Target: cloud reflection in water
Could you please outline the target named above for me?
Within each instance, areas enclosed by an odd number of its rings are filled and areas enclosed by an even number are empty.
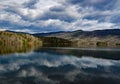
[[[87,84],[101,83],[103,84],[108,83],[109,79],[110,80],[109,84],[119,84],[120,82],[120,60],[104,59],[90,57],[86,57],[84,56],[79,58],[79,57],[72,56],[66,55],[60,55],[48,53],[36,52],[29,52],[31,53],[21,54],[12,54],[6,57],[7,56],[1,56],[0,59],[0,78],[1,84],[24,84],[22,83],[29,84],[27,83],[32,84],[64,84],[64,83],[68,84],[72,83],[76,84],[80,83]]]

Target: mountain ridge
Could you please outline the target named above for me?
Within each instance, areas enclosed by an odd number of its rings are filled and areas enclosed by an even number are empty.
[[[115,35],[120,36],[120,29],[103,29],[105,30],[100,30],[86,31],[82,30],[68,31],[62,31],[52,32],[40,33],[36,33],[32,34],[27,32],[20,32],[8,30],[5,30],[5,32],[11,32],[15,33],[28,34],[36,36],[45,36],[57,34],[64,33],[68,33],[66,34],[70,33],[74,33],[75,36],[78,36],[75,34],[81,35],[88,36],[92,34],[94,37],[95,34],[98,35],[102,36],[107,35]]]
[[[36,36],[40,36],[51,37],[56,37],[61,38],[68,39],[72,38],[70,39],[74,38],[72,39],[76,38],[80,38],[89,37],[94,38],[92,37],[97,37],[101,38],[102,37],[111,36],[111,37],[115,36],[120,38],[120,29],[104,29],[106,30],[101,30],[87,31],[80,30],[72,31],[65,31],[57,32],[43,33],[37,33],[32,35]]]

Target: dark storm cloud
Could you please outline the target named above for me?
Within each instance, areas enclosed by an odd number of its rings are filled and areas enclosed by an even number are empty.
[[[69,3],[74,4],[76,4],[84,7],[88,6],[86,7],[94,7],[96,9],[103,10],[112,9],[112,8],[117,1],[115,0],[68,0]]]
[[[40,0],[30,0],[30,1],[23,4],[24,6],[30,8],[34,8],[34,5]]]
[[[52,7],[51,6],[50,11],[55,12],[61,12],[65,11],[65,7],[61,6],[54,6],[56,7]]]
[[[66,14],[63,12],[59,13],[61,12],[53,12],[53,9],[51,13],[51,11],[47,12],[41,17],[39,18],[42,20],[54,19],[58,19],[62,21],[70,22],[74,20],[75,20],[75,18]],[[58,11],[58,10],[57,9],[57,11]]]
[[[116,15],[118,16],[115,16],[109,20],[112,22],[118,24],[120,24],[120,15]]]

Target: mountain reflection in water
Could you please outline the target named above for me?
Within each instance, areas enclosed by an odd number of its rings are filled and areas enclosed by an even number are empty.
[[[87,49],[72,49],[66,48],[68,49],[60,48],[41,48],[29,52],[8,54],[6,55],[0,55],[0,84],[120,84],[120,53],[119,49],[106,50],[102,49],[91,50]]]

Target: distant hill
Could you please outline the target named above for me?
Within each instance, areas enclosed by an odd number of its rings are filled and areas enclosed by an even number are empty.
[[[19,34],[17,33],[22,34],[29,34],[31,33],[23,32],[14,31],[8,30],[3,31],[6,32],[16,33]]]
[[[86,38],[90,37],[94,38],[92,37],[97,37],[102,38],[103,36],[103,38],[107,36],[113,36],[120,37],[120,29],[105,29],[107,30],[102,30],[88,31],[76,30],[78,31],[70,31],[66,32],[64,31],[58,32],[44,33],[37,33],[32,35],[36,36],[40,36],[53,37],[57,37],[67,39],[72,39],[85,38],[86,36]]]
[[[65,31],[61,32],[57,32],[45,33],[40,33],[34,34],[34,36],[38,36],[51,37],[55,37],[69,40],[73,42],[72,44],[77,47],[92,47],[90,46],[95,47],[99,47],[97,46],[104,47],[120,47],[120,29],[105,29],[107,30],[102,30],[88,31],[76,30],[78,31],[73,31],[63,32]]]
[[[68,31],[61,31],[57,32],[53,32],[43,33],[39,33],[31,34],[35,36],[40,36],[45,37],[51,35],[49,36],[56,35],[63,33],[71,33]]]

